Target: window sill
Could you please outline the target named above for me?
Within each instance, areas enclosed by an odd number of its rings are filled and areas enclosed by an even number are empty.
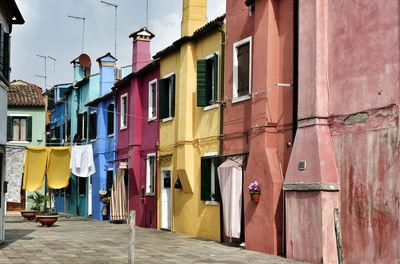
[[[32,142],[27,141],[8,141],[8,143],[13,143],[24,144],[28,144]]]
[[[125,127],[120,127],[120,130],[124,130],[127,129],[127,126],[123,126]]]
[[[170,117],[162,119],[162,122],[168,122],[173,120],[173,117]]]
[[[90,142],[88,143],[96,142],[96,139],[92,139],[88,141]]]
[[[218,108],[220,106],[217,104],[214,104],[204,107],[204,112],[214,109]]]
[[[205,201],[205,205],[212,206],[218,206],[219,204],[219,202],[215,201]]]
[[[239,97],[235,97],[232,99],[232,103],[236,103],[248,100],[252,97],[251,96],[250,94],[248,95],[241,96]]]
[[[114,133],[112,134],[107,135],[107,137],[112,138],[110,137],[114,137]]]
[[[155,195],[155,193],[146,193],[145,196],[147,196],[154,197]]]
[[[153,118],[148,118],[148,122],[149,122],[157,120],[157,117],[151,117]]]

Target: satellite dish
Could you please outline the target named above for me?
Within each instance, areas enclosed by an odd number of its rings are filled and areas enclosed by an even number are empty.
[[[78,59],[79,63],[82,66],[80,67],[86,68],[90,68],[91,64],[91,60],[89,56],[86,54],[84,53],[80,55]]]

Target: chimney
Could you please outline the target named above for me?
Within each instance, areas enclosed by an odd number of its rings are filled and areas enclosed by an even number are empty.
[[[207,23],[207,0],[183,0],[183,9],[181,27],[181,36],[191,36],[195,30],[203,26]]]
[[[154,34],[149,31],[146,27],[144,27],[128,36],[133,38],[132,62],[132,72],[136,72],[138,71],[150,62],[150,42],[151,40],[154,36]]]
[[[86,77],[90,75],[90,71],[91,63],[90,57],[87,54],[83,53],[81,55],[70,62],[72,65],[73,63],[74,71],[74,81],[79,81]]]
[[[100,57],[96,60],[99,64],[99,69],[100,85],[99,90],[100,88],[100,96],[103,96],[110,92],[112,87],[114,86],[115,74],[115,69],[114,69],[116,62],[116,57],[112,56],[110,52],[108,52],[108,53],[101,57]]]

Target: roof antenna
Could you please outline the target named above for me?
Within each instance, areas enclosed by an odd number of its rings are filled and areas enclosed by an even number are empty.
[[[114,55],[116,59],[117,57],[117,10],[118,6],[117,4],[108,2],[101,0],[101,4],[102,3],[104,4],[115,8],[115,22],[114,20],[115,25],[113,26],[115,26],[114,31],[115,29],[115,37],[114,35],[115,39],[115,45],[114,49],[115,47]]]
[[[85,28],[85,22],[86,18],[85,17],[81,17],[68,15],[69,18],[77,19],[82,20],[83,24],[82,39],[82,54],[84,51],[84,44]]]

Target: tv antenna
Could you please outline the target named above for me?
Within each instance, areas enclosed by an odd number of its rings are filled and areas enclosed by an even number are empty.
[[[47,90],[47,58],[46,56],[37,54],[37,57],[43,58],[44,60],[44,75],[34,75],[37,77],[44,78],[45,84],[44,89]]]
[[[117,11],[118,5],[114,3],[108,2],[101,0],[100,2],[108,6],[113,7],[114,7],[115,14],[114,23],[114,35],[115,41],[114,46],[114,55],[116,59],[117,57]]]
[[[85,22],[86,18],[84,17],[80,17],[76,16],[68,15],[68,18],[76,19],[78,20],[82,20],[83,27],[82,34],[82,54],[84,51],[84,44],[85,28]]]

